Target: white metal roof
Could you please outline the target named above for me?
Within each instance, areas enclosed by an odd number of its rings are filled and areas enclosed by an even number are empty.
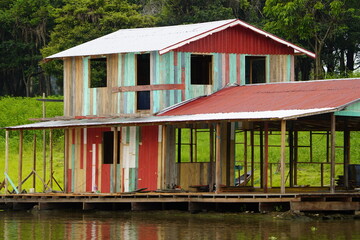
[[[108,119],[104,118],[90,119],[68,120],[54,121],[40,122],[29,124],[10,127],[4,128],[8,130],[33,129],[42,129],[46,128],[50,129],[55,128],[77,128],[103,126],[123,126],[146,125],[159,125],[183,123],[185,122],[216,121],[259,120],[279,120],[283,119],[285,120],[314,115],[337,111],[339,109],[331,108],[319,108],[317,109],[293,110],[261,111],[262,112],[243,112],[221,113],[186,115],[174,116],[154,116],[138,118],[114,118]]]
[[[294,49],[294,53],[300,53],[305,54],[311,57],[315,57],[315,54],[264,31],[242,21],[237,19],[226,20],[194,24],[159,27],[148,28],[123,29],[66,50],[50,56],[45,59],[61,58],[79,56],[104,55],[109,54],[135,52],[144,52],[157,51],[161,54],[165,53],[189,43],[200,39],[212,34],[233,26],[240,25],[260,34],[270,38],[275,41],[285,45]]]

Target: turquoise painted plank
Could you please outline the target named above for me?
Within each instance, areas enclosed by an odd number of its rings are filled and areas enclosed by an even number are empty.
[[[126,128],[126,144],[129,144],[130,142],[130,128],[128,125]]]
[[[169,70],[170,68],[169,76],[169,80],[168,78],[167,83],[172,84],[176,83],[175,82],[175,74],[174,57],[174,52],[170,52],[169,55]],[[172,105],[176,103],[175,98],[175,93],[176,91],[172,90],[174,91],[167,91],[169,92],[169,96],[170,100],[169,101],[169,105]]]
[[[287,75],[286,79],[287,77],[286,81],[289,82],[291,81],[291,55],[288,55],[287,58]]]
[[[229,54],[229,83],[231,84],[236,83],[237,79],[236,78],[236,62],[237,64],[236,58],[236,54]]]
[[[335,115],[338,116],[347,116],[356,117],[360,117],[360,112],[350,111],[345,111],[347,110],[343,111],[335,112]]]
[[[9,180],[8,181],[13,188],[16,193],[19,194],[19,192],[16,186],[11,179],[7,173],[5,171],[4,175],[5,173],[5,177]]]
[[[219,80],[218,73],[218,63],[217,65],[218,59],[218,55],[217,53],[213,53],[213,76],[212,91],[214,92],[218,90],[219,90],[218,84]]]
[[[129,168],[129,191],[132,192],[130,191],[135,191],[137,188],[137,174],[138,172],[136,168]]]
[[[75,182],[75,144],[72,144],[71,149],[72,155],[71,160],[72,172],[71,187],[72,192],[74,192]]]
[[[240,78],[241,82],[240,85],[245,85],[246,83],[246,68],[245,59],[246,55],[244,54],[243,53],[240,57],[240,64],[241,80]]]
[[[96,115],[97,113],[97,88],[92,88],[93,94],[93,115]]]
[[[191,53],[184,53],[185,59],[185,83],[187,87],[186,86],[185,95],[185,99],[189,99],[192,98],[192,94],[191,89],[192,85],[191,84]]]
[[[135,54],[133,53],[129,53],[125,55],[125,77],[124,86],[134,86],[136,85],[135,78]],[[124,93],[124,98],[126,98],[126,104],[124,107],[124,112],[129,114],[134,113],[135,105],[135,93],[133,92],[128,92]]]
[[[265,71],[266,73],[266,83],[270,83],[270,68],[271,70],[270,66],[271,67],[270,63],[271,65],[270,60],[270,55],[266,55],[265,59],[266,63]]]
[[[83,99],[83,114],[84,116],[89,115],[90,104],[89,97],[90,93],[89,88],[89,57],[84,57],[83,60]]]

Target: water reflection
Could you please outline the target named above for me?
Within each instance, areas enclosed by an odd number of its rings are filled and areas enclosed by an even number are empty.
[[[272,215],[250,214],[215,214],[209,213],[191,214],[184,212],[171,211],[147,212],[86,212],[54,211],[42,211],[40,212],[0,212],[0,239],[10,240],[15,239],[109,239],[138,240],[193,239],[215,240],[238,239],[311,239],[360,239],[360,220],[349,219],[345,220],[317,220],[305,218],[288,220],[278,219]]]

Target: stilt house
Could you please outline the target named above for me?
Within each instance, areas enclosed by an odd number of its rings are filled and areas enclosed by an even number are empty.
[[[252,178],[247,183],[252,186],[258,181],[260,187],[266,190],[270,187],[271,169],[268,164],[269,132],[274,131],[280,133],[279,155],[281,174],[281,191],[285,193],[285,186],[296,186],[297,131],[326,131],[328,140],[335,135],[335,124],[345,132],[345,143],[349,141],[348,131],[359,129],[360,103],[360,80],[294,82],[294,62],[297,55],[305,55],[315,58],[313,53],[237,19],[175,26],[134,29],[123,29],[48,57],[47,60],[64,59],[64,119],[7,128],[7,130],[44,129],[65,129],[64,175],[65,179],[65,191],[77,193],[99,191],[103,193],[128,192],[143,188],[148,190],[180,188],[187,190],[207,185],[209,191],[220,190],[220,186],[233,186],[242,182],[239,171]],[[329,147],[328,157],[324,164],[332,169],[330,183],[333,190],[335,174],[334,149]],[[343,122],[335,123],[335,114],[348,117]],[[349,163],[347,144],[345,148],[345,165]],[[260,171],[255,177],[254,171]]]

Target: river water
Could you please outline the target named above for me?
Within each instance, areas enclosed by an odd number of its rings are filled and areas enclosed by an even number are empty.
[[[63,211],[20,211],[16,212],[0,211],[0,239],[69,239],[73,240],[84,239],[164,240],[187,239],[223,240],[230,239],[267,239],[271,240],[282,239],[360,239],[360,221],[351,217],[342,217],[338,216],[309,218],[305,216],[295,217],[279,213],[263,214],[239,213],[205,213],[191,214],[187,212],[173,211],[129,212],[94,211],[89,212]]]

